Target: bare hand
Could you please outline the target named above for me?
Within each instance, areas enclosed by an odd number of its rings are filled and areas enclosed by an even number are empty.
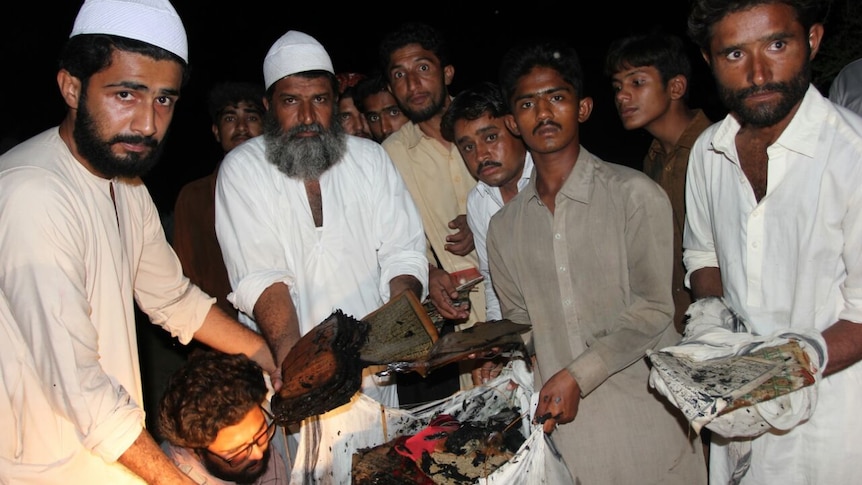
[[[534,423],[543,425],[543,431],[547,434],[551,434],[558,424],[565,424],[573,421],[577,415],[580,401],[580,387],[565,367],[551,377],[543,386],[540,392],[538,404],[535,414]]]
[[[473,234],[467,222],[465,214],[461,214],[448,223],[448,228],[457,230],[457,232],[446,237],[447,244],[443,245],[447,251],[460,256],[464,256],[470,253],[475,248],[474,243]]]
[[[476,386],[482,385],[487,383],[501,374],[507,360],[501,357],[496,357],[490,360],[479,360],[471,372],[473,383]]]
[[[446,271],[431,265],[429,268],[429,297],[440,315],[446,319],[457,320],[468,319],[470,310],[469,302],[458,302],[459,295],[456,289],[456,283]]]

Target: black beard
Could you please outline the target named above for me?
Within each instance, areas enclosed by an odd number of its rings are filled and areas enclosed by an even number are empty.
[[[86,93],[82,91],[74,126],[73,131],[73,137],[78,151],[96,171],[107,178],[122,177],[134,178],[145,174],[156,165],[163,151],[163,144],[154,138],[137,135],[117,135],[106,141],[100,138],[96,121],[88,111]],[[124,156],[117,156],[111,150],[111,146],[117,143],[125,143],[144,144],[151,149],[144,153],[129,152]]]
[[[271,448],[267,448],[261,460],[253,461],[243,464],[243,468],[235,470],[229,467],[223,462],[216,458],[210,456],[205,452],[199,454],[202,463],[208,472],[219,479],[232,482],[239,484],[252,484],[266,472],[270,463]],[[258,470],[251,472],[246,471],[250,468],[259,463],[264,463]]]
[[[290,177],[305,180],[318,180],[322,174],[337,163],[342,158],[346,151],[347,138],[339,123],[333,122],[328,130],[318,123],[295,126],[285,133],[276,117],[268,111],[264,121],[264,135],[267,160],[272,163],[282,172]],[[300,133],[311,132],[319,134],[313,137],[296,137]]]
[[[411,122],[418,124],[429,120],[443,111],[447,94],[444,89],[437,98],[433,99],[431,105],[419,111],[411,110],[402,106],[402,110]]]
[[[736,118],[741,125],[747,125],[757,128],[762,128],[772,126],[784,120],[798,103],[803,99],[808,89],[811,77],[810,65],[807,60],[805,65],[798,75],[787,82],[777,83],[770,83],[757,87],[751,87],[734,91],[718,85],[718,93],[723,103]],[[745,99],[749,96],[764,92],[777,92],[782,94],[779,101],[772,103],[764,103],[752,108],[745,104]]]

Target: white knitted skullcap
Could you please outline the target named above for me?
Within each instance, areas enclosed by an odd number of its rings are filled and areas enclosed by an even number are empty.
[[[85,0],[75,20],[70,37],[81,34],[106,34],[124,37],[145,42],[173,53],[188,63],[188,45],[186,33],[182,22],[175,9],[168,0]]]
[[[322,45],[314,38],[304,33],[291,30],[276,41],[269,50],[264,60],[263,70],[266,89],[283,77],[301,72],[316,70],[323,70],[334,74],[334,69],[330,57]]]

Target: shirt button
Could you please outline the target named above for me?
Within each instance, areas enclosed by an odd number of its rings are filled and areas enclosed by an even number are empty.
[[[555,239],[560,240],[562,238],[561,234],[557,233],[554,236]]]
[[[566,272],[566,267],[564,266],[560,266],[559,269],[560,272]]]

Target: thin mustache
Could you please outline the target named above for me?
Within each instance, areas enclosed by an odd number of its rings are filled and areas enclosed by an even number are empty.
[[[561,130],[561,126],[549,120],[540,123],[534,128],[533,133],[534,134],[543,127],[548,125],[553,126]]]

